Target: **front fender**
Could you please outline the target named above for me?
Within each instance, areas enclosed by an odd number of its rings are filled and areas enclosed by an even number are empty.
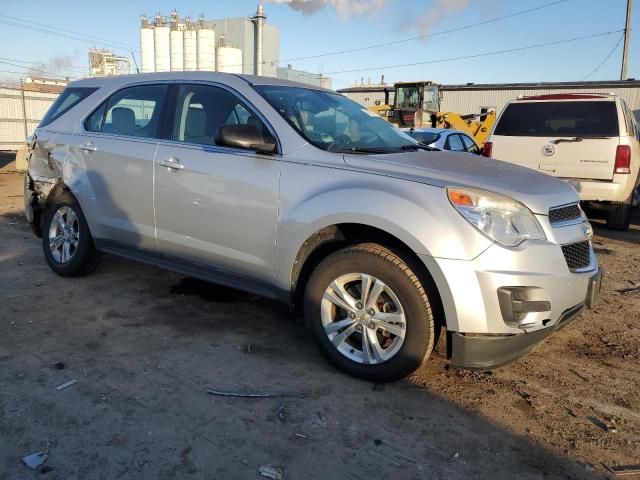
[[[364,174],[360,172],[342,172],[338,181],[323,179],[321,175],[313,177],[314,173],[326,173],[319,171],[307,173],[307,178],[313,178],[316,188],[309,194],[309,183],[303,186],[295,182],[288,183],[289,172],[283,172],[283,195],[276,247],[276,279],[279,288],[289,290],[292,269],[298,253],[307,239],[323,228],[344,223],[361,224],[380,229],[397,238],[419,255],[467,260],[474,258],[491,245],[491,241],[481,235],[458,214],[449,204],[444,189],[399,179]],[[308,194],[296,196],[306,187]]]

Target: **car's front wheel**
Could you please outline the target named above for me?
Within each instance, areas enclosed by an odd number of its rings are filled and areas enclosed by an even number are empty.
[[[408,264],[393,252],[378,244],[358,244],[333,253],[320,263],[313,273],[307,285],[305,295],[305,318],[322,353],[336,366],[349,374],[372,381],[383,382],[397,380],[413,372],[432,351],[434,339],[434,321],[429,298],[435,292],[428,292]]]
[[[70,193],[65,191],[55,197],[48,205],[44,213],[42,243],[45,259],[54,272],[62,276],[68,277],[88,274],[96,268],[99,256],[94,247],[90,232],[83,213],[77,201]]]

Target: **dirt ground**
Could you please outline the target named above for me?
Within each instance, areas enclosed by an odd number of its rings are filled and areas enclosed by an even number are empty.
[[[279,305],[253,296],[105,255],[96,273],[84,278],[66,279],[55,276],[43,260],[40,244],[23,218],[22,176],[14,172],[10,157],[0,157],[0,476],[1,480],[38,478],[63,479],[258,479],[260,466],[271,465],[283,470],[285,479],[455,479],[612,478],[605,466],[640,465],[640,293],[622,294],[616,291],[640,281],[640,214],[636,210],[631,231],[617,234],[596,225],[595,245],[606,275],[599,305],[556,334],[525,359],[491,373],[475,373],[450,369],[439,352],[412,377],[394,384],[379,385],[357,380],[336,371],[322,358],[301,323]],[[22,456],[44,450],[50,455],[43,470],[29,470],[20,462]],[[291,394],[273,398],[235,398],[207,394],[207,388],[227,392]],[[58,392],[55,387],[74,378],[78,383]]]

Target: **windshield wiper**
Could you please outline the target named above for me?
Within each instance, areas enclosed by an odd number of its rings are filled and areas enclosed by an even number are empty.
[[[415,145],[411,144],[403,145],[402,146],[398,148],[403,151],[413,151],[420,150],[435,151],[439,151],[439,149],[430,146],[426,144],[420,143],[419,143]]]
[[[379,154],[383,154],[394,153],[388,149],[379,148],[357,147],[351,147],[347,148],[329,149],[328,151],[336,153],[350,153]]]
[[[591,136],[587,137],[575,136],[577,137],[569,138],[561,138],[554,140],[553,139],[550,143],[556,144],[563,143],[570,143],[581,142],[586,139],[606,139],[610,137],[600,136]]]

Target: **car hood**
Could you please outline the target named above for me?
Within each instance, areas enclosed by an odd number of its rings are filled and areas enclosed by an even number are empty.
[[[392,154],[370,155],[359,155],[351,154],[343,156],[345,163],[352,168],[373,173],[396,177],[440,187],[468,187],[497,193],[508,196],[524,204],[535,213],[547,215],[550,207],[576,202],[580,199],[575,190],[566,182],[540,172],[501,161],[470,154],[440,151],[417,151]]]

